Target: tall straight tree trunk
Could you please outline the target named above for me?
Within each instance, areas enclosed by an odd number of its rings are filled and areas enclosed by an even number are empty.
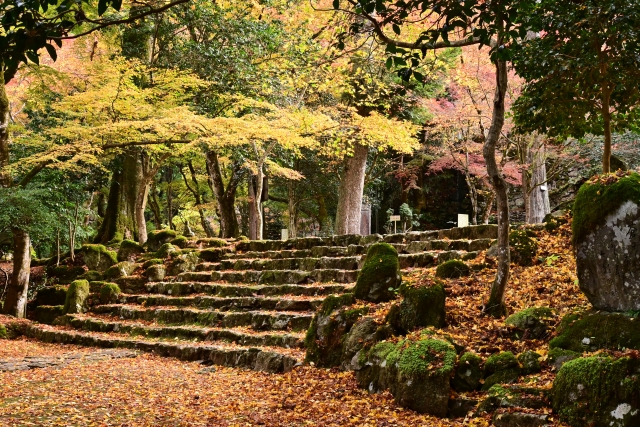
[[[510,271],[509,226],[509,209],[506,183],[496,161],[496,147],[505,121],[505,97],[508,79],[506,62],[496,59],[496,86],[493,104],[492,122],[483,147],[483,156],[486,164],[488,176],[496,195],[498,228],[498,266],[496,276],[491,288],[489,299],[484,309],[485,312],[495,317],[500,317],[506,315],[506,307],[504,300],[506,287],[508,283]]]
[[[262,200],[264,188],[264,176],[263,167],[261,163],[258,168],[258,172],[256,176],[255,195],[254,201],[256,214],[255,220],[256,224],[257,240],[263,240],[264,227],[263,206]]]
[[[253,175],[249,175],[248,184],[248,208],[249,218],[248,223],[249,227],[249,236],[248,236],[250,240],[259,240],[258,235],[257,218],[258,214],[256,204],[256,192],[254,184],[254,179]]]
[[[13,273],[10,284],[8,288],[2,313],[22,318],[26,316],[27,290],[28,292],[31,259],[30,254],[30,235],[25,231],[17,228],[13,228]],[[12,180],[10,174],[3,169],[9,165],[9,154],[10,134],[9,130],[10,120],[10,105],[6,91],[5,81],[0,87],[0,186],[7,188],[12,186]],[[0,60],[0,70],[4,68]]]
[[[523,190],[525,194],[525,200],[526,222],[531,224],[542,223],[545,217],[550,211],[550,203],[548,193],[543,187],[547,181],[545,160],[546,162],[545,149],[544,144],[541,137],[537,134],[533,136],[533,143],[527,146],[526,160],[530,166],[528,170],[523,170]]]
[[[295,188],[294,183],[290,180],[288,184],[288,209],[289,213],[288,234],[289,239],[295,239],[297,236],[297,221],[298,213],[297,204],[295,198]]]
[[[611,124],[610,99],[611,95],[611,91],[609,88],[608,84],[603,84],[602,95],[603,93],[602,105],[602,109],[604,129],[604,147],[602,165],[603,163],[603,173],[610,173],[611,145],[612,145]]]
[[[368,150],[366,146],[356,143],[353,156],[347,159],[344,174],[341,180],[339,188],[339,196],[336,217],[335,232],[337,235],[350,234],[360,234],[361,211],[364,187],[364,183]]]
[[[30,238],[27,233],[19,229],[13,229],[14,256],[13,263],[13,273],[3,308],[3,313],[20,318],[26,317],[27,295],[29,282],[31,257],[30,256]]]
[[[220,223],[220,237],[225,238],[237,237],[239,234],[239,229],[238,222],[235,210],[235,198],[238,185],[243,175],[241,166],[234,163],[231,177],[225,189],[225,187],[216,151],[208,151],[206,155],[207,159],[207,168],[209,175],[210,184],[216,198]]]
[[[120,156],[121,165],[113,174],[104,220],[98,234],[96,241],[103,244],[113,240],[133,239],[138,241],[138,224],[136,220],[136,204],[143,178],[143,172],[142,163],[139,155],[128,153]]]
[[[191,192],[194,197],[199,215],[201,224],[207,237],[214,237],[213,229],[206,216],[204,209],[201,207],[203,200],[201,196],[195,170],[190,159],[188,164],[191,180],[191,185],[181,164],[179,169],[184,181],[186,188]]]

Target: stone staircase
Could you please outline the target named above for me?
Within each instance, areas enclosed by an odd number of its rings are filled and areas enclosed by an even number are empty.
[[[46,342],[69,343],[109,348],[128,348],[186,360],[226,366],[239,366],[262,371],[283,372],[290,370],[305,359],[304,336],[316,310],[328,295],[345,293],[353,288],[369,244],[384,240],[398,249],[402,269],[429,267],[450,259],[472,259],[481,251],[488,248],[497,234],[496,226],[475,226],[466,228],[381,236],[335,236],[331,238],[304,238],[285,241],[252,241],[235,243],[232,248],[219,251],[215,257],[199,255],[202,261],[192,270],[158,282],[148,282],[144,276],[135,274],[115,280],[123,291],[115,304],[100,304],[96,295],[89,311],[82,314],[68,314],[57,318],[54,325],[32,323],[26,334]],[[100,282],[90,282],[92,295],[99,293]]]

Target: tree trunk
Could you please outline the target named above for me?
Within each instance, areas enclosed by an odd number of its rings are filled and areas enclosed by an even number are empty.
[[[353,156],[347,159],[344,174],[341,180],[339,188],[339,196],[336,217],[335,232],[337,235],[350,234],[360,234],[361,208],[362,204],[368,147],[362,145],[357,143],[354,148],[354,152]]]
[[[526,160],[529,165],[528,170],[523,170],[523,188],[525,199],[526,222],[531,224],[542,223],[545,217],[550,211],[550,204],[548,192],[545,188],[547,179],[545,162],[546,160],[544,144],[541,137],[537,134],[533,136],[533,143],[527,146]]]
[[[258,168],[258,173],[256,177],[257,179],[255,189],[255,196],[254,201],[256,214],[255,218],[257,235],[257,240],[262,240],[264,236],[263,235],[264,230],[263,205],[262,201],[264,186],[264,174],[262,168],[262,164],[260,164]]]
[[[3,80],[0,90],[0,187],[10,187],[12,183],[11,176],[3,169],[9,165],[9,153],[10,135],[9,131],[10,119],[10,105],[6,91],[6,88]],[[0,60],[0,70],[3,64]]]
[[[31,258],[30,255],[30,236],[25,232],[18,229],[13,229],[14,256],[13,263],[13,272],[10,285],[8,289],[3,309],[4,314],[11,315],[20,318],[26,317],[27,295],[29,283]]]
[[[220,222],[220,237],[225,238],[237,237],[239,234],[238,222],[235,210],[235,198],[238,185],[243,175],[241,165],[237,163],[233,165],[231,178],[225,189],[217,154],[214,150],[206,153],[207,161],[207,167],[209,175],[210,184],[216,198]]]
[[[610,173],[611,143],[612,145],[611,124],[610,99],[611,92],[609,89],[608,84],[604,84],[602,90],[603,92],[602,109],[604,128],[604,147],[602,164],[603,162],[603,173]]]
[[[258,240],[257,216],[256,199],[256,195],[254,183],[254,177],[250,174],[248,181],[248,216],[249,234],[248,236],[250,240]]]
[[[504,302],[505,291],[509,279],[510,267],[509,231],[509,209],[506,183],[496,161],[496,148],[505,119],[505,95],[507,88],[507,79],[508,79],[506,62],[496,59],[496,87],[493,105],[492,123],[483,147],[483,155],[486,165],[489,178],[496,195],[498,228],[498,266],[496,276],[491,288],[489,299],[483,311],[495,317],[500,317],[506,315],[506,306]]]
[[[195,190],[194,198],[197,194],[196,201],[199,205],[205,201],[203,196],[200,195],[200,189],[199,184],[197,180],[195,169],[191,160],[188,160],[188,166],[192,182]],[[212,226],[206,216],[205,210],[202,208],[198,209],[203,228],[207,237],[214,237],[214,231]]]
[[[136,219],[136,204],[143,177],[142,163],[139,155],[131,154],[124,154],[120,156],[122,166],[116,170],[113,175],[104,219],[95,242],[104,244],[112,240],[134,239],[138,241],[138,225]]]
[[[295,190],[294,183],[290,180],[288,184],[288,209],[289,213],[288,234],[289,239],[295,239],[297,236],[297,221],[298,213],[297,204],[295,198]]]

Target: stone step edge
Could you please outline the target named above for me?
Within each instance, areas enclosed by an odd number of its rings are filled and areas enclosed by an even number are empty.
[[[68,314],[58,318],[56,324],[88,332],[99,332],[106,333],[113,332],[132,335],[137,335],[137,332],[142,332],[144,336],[152,338],[169,338],[184,335],[181,339],[186,340],[197,339],[201,342],[228,342],[228,338],[234,337],[237,341],[229,341],[236,344],[249,346],[254,345],[264,345],[273,347],[294,348],[304,348],[304,333],[295,333],[289,332],[281,333],[277,330],[262,334],[240,331],[234,328],[223,328],[192,326],[183,325],[179,326],[171,325],[162,325],[152,326],[134,321],[114,321],[90,316],[84,319],[72,314]],[[255,340],[255,344],[246,344],[251,340]],[[274,341],[272,344],[266,343],[270,340]],[[262,344],[256,343],[262,340]]]
[[[155,342],[140,340],[130,340],[114,338],[109,339],[71,331],[44,329],[36,325],[28,325],[25,331],[26,336],[47,343],[71,344],[94,347],[107,348],[124,348],[151,353],[164,357],[171,357],[185,361],[206,361],[218,366],[235,367],[243,367],[258,371],[277,373],[287,372],[300,365],[301,361],[294,357],[269,350],[265,350],[255,347],[235,348],[231,349],[214,346],[196,346],[185,343]]]

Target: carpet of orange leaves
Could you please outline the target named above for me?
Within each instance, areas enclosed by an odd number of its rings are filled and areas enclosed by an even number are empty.
[[[231,368],[216,367],[205,373],[202,365],[142,354],[138,358],[90,362],[80,360],[62,368],[0,373],[0,426],[54,425],[79,426],[137,426],[148,425],[171,426],[425,426],[489,426],[491,417],[450,420],[431,417],[398,407],[388,393],[372,395],[358,388],[353,373],[304,366],[285,374],[270,374]],[[539,261],[529,268],[514,266],[506,301],[511,312],[527,307],[544,305],[555,308],[561,315],[577,307],[586,307],[588,303],[577,287],[574,261],[570,245],[570,227],[566,225],[554,233],[539,233]],[[547,340],[513,341],[507,337],[504,321],[481,316],[482,305],[493,279],[493,269],[485,269],[467,278],[447,281],[447,326],[442,331],[484,357],[501,350],[520,351],[535,350],[546,356]],[[93,349],[45,344],[21,339],[13,341],[0,341],[0,358],[6,358],[88,351]],[[545,388],[551,386],[555,372],[548,368],[543,373],[523,378],[521,382]],[[433,273],[433,269],[410,271],[404,279],[418,284]],[[389,306],[384,304],[372,308],[375,315],[382,317]]]

